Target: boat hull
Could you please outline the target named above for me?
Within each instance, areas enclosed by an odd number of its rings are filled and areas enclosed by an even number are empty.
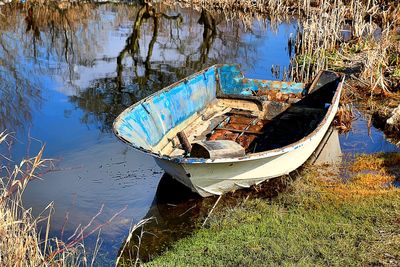
[[[115,121],[113,127],[115,134],[122,140],[136,149],[154,157],[157,164],[174,178],[202,196],[218,195],[241,188],[245,188],[272,178],[287,174],[301,166],[314,152],[324,137],[337,112],[344,78],[333,72],[321,71],[308,87],[303,83],[285,82],[249,79],[244,77],[237,65],[223,65],[213,66],[192,75],[136,103],[121,113]],[[206,138],[210,141],[216,140],[237,141],[248,152],[244,155],[231,155],[212,153],[207,156],[199,156],[194,152],[190,155],[190,146],[183,146],[182,143],[197,144]],[[219,121],[220,117],[232,111],[239,116],[230,124],[225,120]],[[245,122],[240,116],[251,118]],[[226,115],[229,121],[235,115]],[[243,128],[235,128],[242,124],[247,125]],[[214,134],[208,137],[211,128]],[[259,125],[262,120],[269,122]],[[183,137],[179,138],[178,133],[183,133]],[[242,132],[235,135],[238,129]]]
[[[242,188],[247,188],[272,178],[278,177],[292,172],[306,162],[321,142],[336,114],[339,102],[338,97],[326,118],[325,122],[321,124],[319,129],[300,143],[295,144],[292,149],[286,149],[274,155],[254,158],[254,159],[238,160],[230,162],[181,163],[176,162],[166,159],[155,157],[156,163],[169,174],[174,178],[188,187],[193,191],[204,197],[215,195],[219,195]]]

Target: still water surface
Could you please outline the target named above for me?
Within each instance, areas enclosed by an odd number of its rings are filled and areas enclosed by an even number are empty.
[[[288,67],[291,53],[288,44],[289,36],[295,36],[297,29],[296,21],[274,24],[267,20],[255,21],[250,28],[238,20],[228,20],[222,17],[215,17],[216,32],[200,20],[201,12],[163,7],[156,9],[169,16],[143,18],[143,23],[137,23],[140,7],[133,5],[116,4],[88,5],[84,4],[65,10],[57,8],[40,8],[33,10],[20,7],[3,10],[9,14],[0,24],[0,127],[16,134],[10,154],[15,163],[27,155],[34,155],[46,143],[45,157],[54,159],[54,170],[45,174],[42,180],[32,181],[24,195],[25,204],[33,207],[36,214],[42,211],[50,202],[54,202],[51,224],[52,235],[61,236],[61,228],[65,239],[81,224],[85,226],[104,204],[103,212],[95,221],[93,226],[104,223],[116,213],[122,211],[111,223],[103,228],[101,235],[103,242],[98,260],[106,265],[114,260],[132,224],[149,215],[156,216],[161,229],[160,242],[166,236],[180,237],[180,229],[193,229],[195,218],[204,211],[203,207],[214,204],[212,200],[201,201],[177,185],[166,185],[165,178],[160,182],[163,172],[157,167],[152,159],[131,149],[117,140],[111,129],[114,118],[125,108],[146,96],[196,71],[217,63],[240,63],[246,75],[253,78],[274,79],[276,75],[271,73],[271,65],[279,66],[281,71],[277,78],[282,78],[283,68]],[[385,140],[381,132],[373,128],[369,135],[366,121],[361,117],[353,124],[354,132],[340,136],[342,151],[349,154],[384,151],[399,151],[396,147]],[[96,237],[87,238],[86,244],[90,251]],[[164,225],[175,225],[175,232]]]

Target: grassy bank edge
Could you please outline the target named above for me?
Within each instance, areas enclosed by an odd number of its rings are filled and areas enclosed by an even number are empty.
[[[379,168],[388,170],[392,167],[377,167],[375,162],[384,164],[387,154],[380,154],[372,156],[364,158],[371,163],[353,171],[368,170],[367,174],[358,174],[351,178],[351,182],[343,183],[329,177],[333,175],[316,169],[307,169],[300,178],[293,183],[288,191],[282,194],[275,200],[262,199],[244,200],[241,204],[229,209],[221,209],[213,215],[208,227],[199,230],[191,236],[180,241],[165,253],[145,266],[274,266],[278,265],[289,266],[295,265],[308,266],[338,266],[370,265],[383,266],[398,266],[400,262],[400,188],[384,187],[382,183],[395,179],[399,175],[388,172],[382,173]],[[398,164],[400,156],[397,152],[394,163]]]

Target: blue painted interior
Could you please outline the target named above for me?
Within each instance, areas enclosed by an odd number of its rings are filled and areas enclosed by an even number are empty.
[[[303,83],[286,82],[266,80],[252,79],[245,79],[239,68],[239,65],[224,65],[217,69],[220,79],[221,89],[224,94],[232,94],[251,95],[255,92],[262,90],[279,90],[283,93],[304,93],[305,88],[305,84]]]
[[[115,125],[115,130],[126,140],[136,146],[148,149],[160,142],[163,136],[169,131],[197,112],[206,107],[209,102],[216,98],[216,88],[215,71],[216,67],[211,67],[202,74],[192,76],[185,80],[178,83],[166,90],[161,91],[142,101],[135,105],[120,116]]]
[[[304,89],[304,84],[250,79],[245,79],[239,69],[239,65],[216,65],[201,73],[196,74],[162,91],[156,93],[150,97],[136,104],[124,112],[117,120],[115,124],[115,129],[121,137],[135,146],[151,150],[152,147],[158,144],[163,137],[172,129],[184,121],[197,112],[201,111],[213,100],[217,98],[217,72],[221,91],[225,94],[238,94],[245,95],[260,90],[280,90],[285,93],[301,93]]]

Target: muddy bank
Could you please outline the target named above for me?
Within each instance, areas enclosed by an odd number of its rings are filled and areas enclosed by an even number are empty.
[[[393,99],[375,108],[372,112],[372,122],[375,127],[383,131],[388,138],[394,143],[400,146],[400,99]]]

